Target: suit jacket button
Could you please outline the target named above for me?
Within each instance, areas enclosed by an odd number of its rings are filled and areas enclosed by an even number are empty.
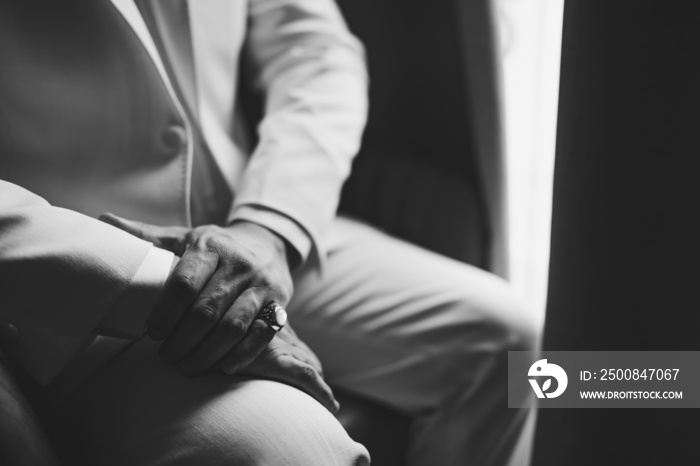
[[[172,125],[163,130],[161,134],[161,142],[167,153],[175,155],[179,153],[186,147],[187,141],[187,134],[185,128],[179,125]]]
[[[9,344],[17,342],[19,338],[19,332],[18,328],[14,325],[10,323],[0,323],[0,342],[7,344]]]

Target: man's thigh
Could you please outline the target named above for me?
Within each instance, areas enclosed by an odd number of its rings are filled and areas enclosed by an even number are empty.
[[[71,393],[61,410],[79,442],[88,464],[111,465],[243,465],[368,465],[367,450],[352,441],[334,417],[314,399],[299,390],[277,382],[211,373],[197,378],[186,378],[174,366],[163,363],[157,355],[157,343],[144,338],[129,347],[96,372]]]
[[[326,377],[330,383],[385,402],[409,413],[429,409],[478,378],[495,356],[508,350],[529,349],[534,339],[531,313],[513,293],[505,281],[479,269],[439,255],[399,240],[355,220],[339,217],[326,237],[329,257],[322,274],[302,269],[295,277],[295,296],[289,305],[290,323],[304,341],[316,351],[324,366]]]

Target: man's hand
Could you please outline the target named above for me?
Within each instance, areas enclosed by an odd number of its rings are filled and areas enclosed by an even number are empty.
[[[119,218],[111,214],[103,214],[101,220],[172,252],[181,257],[168,279],[148,321],[148,335],[157,340],[165,340],[160,349],[161,358],[168,362],[176,362],[185,375],[196,375],[208,369],[218,361],[223,361],[228,373],[243,369],[260,355],[275,335],[275,331],[256,317],[259,311],[272,300],[285,307],[294,291],[287,261],[285,242],[273,232],[253,223],[239,222],[225,228],[209,225],[190,230],[184,227],[161,227]],[[300,386],[301,381],[292,384]]]
[[[239,373],[278,381],[296,387],[314,397],[330,411],[336,413],[340,407],[329,386],[325,383],[320,361],[307,345],[303,343],[288,324],[277,335],[255,360]],[[239,370],[238,361],[225,359],[221,361],[221,369],[227,373],[233,373]]]

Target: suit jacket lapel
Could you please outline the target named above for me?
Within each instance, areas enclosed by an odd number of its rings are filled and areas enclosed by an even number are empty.
[[[165,66],[171,79],[176,85],[179,94],[192,116],[196,117],[198,113],[196,83],[189,11],[187,0],[137,0],[139,8],[151,31],[153,39],[166,60]]]
[[[173,87],[160,55],[146,24],[137,7],[134,0],[110,0],[114,6],[134,32],[149,55],[167,88],[172,97],[176,95]]]

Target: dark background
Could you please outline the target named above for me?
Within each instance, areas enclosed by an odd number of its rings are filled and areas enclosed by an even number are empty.
[[[565,9],[554,196],[550,280],[544,350],[700,350],[700,161],[698,138],[700,131],[700,7],[697,2],[566,0]],[[640,465],[698,464],[700,460],[700,410],[634,409],[585,410],[559,409],[539,411],[533,466],[611,464]]]

